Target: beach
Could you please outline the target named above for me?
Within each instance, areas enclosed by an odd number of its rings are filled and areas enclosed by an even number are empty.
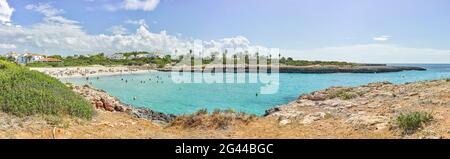
[[[85,66],[83,67],[66,67],[38,68],[29,68],[32,70],[38,71],[49,75],[53,77],[61,79],[66,78],[72,78],[91,77],[108,76],[121,75],[140,74],[152,72],[158,72],[155,70],[150,68],[142,67],[138,67],[116,66],[109,66],[111,67],[103,66]]]

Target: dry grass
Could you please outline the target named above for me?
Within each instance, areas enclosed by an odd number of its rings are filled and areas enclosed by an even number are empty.
[[[226,129],[230,126],[239,124],[240,125],[246,125],[253,121],[253,120],[257,118],[255,115],[249,115],[245,113],[238,113],[232,110],[215,110],[210,115],[206,109],[201,109],[195,113],[188,115],[183,115],[176,118],[170,125],[172,127],[179,127],[193,129],[191,128],[208,129]]]

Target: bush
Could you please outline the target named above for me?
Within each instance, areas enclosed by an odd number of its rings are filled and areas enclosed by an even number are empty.
[[[412,113],[400,114],[397,118],[397,123],[399,127],[399,128],[403,129],[405,133],[411,133],[415,131],[419,128],[423,126],[422,125],[427,123],[431,121],[433,118],[432,114],[425,112],[410,112]]]
[[[183,128],[197,128],[206,129],[210,128],[215,129],[227,129],[230,125],[241,124],[247,125],[249,123],[253,121],[257,117],[254,115],[250,115],[243,113],[237,113],[233,110],[230,109],[226,110],[222,110],[216,109],[210,115],[206,109],[202,109],[190,115],[186,115],[178,116],[171,124],[171,126],[180,126]]]
[[[314,61],[298,60],[294,60],[291,58],[287,58],[287,60],[283,59],[284,57],[280,60],[281,65],[282,64],[293,66],[305,66],[318,65],[327,66],[325,65],[338,66],[356,66],[359,64],[353,63],[344,62],[334,61]]]
[[[357,97],[363,94],[364,93],[356,93],[354,92],[350,89],[337,89],[339,90],[334,90],[329,92],[327,96],[327,98],[333,99],[334,98],[339,98],[343,100],[349,100]]]
[[[0,61],[0,66],[3,66],[0,70],[0,110],[20,117],[32,115],[50,115],[61,116],[66,115],[89,119],[93,116],[94,110],[91,104],[86,101],[58,80],[54,78],[39,72],[30,70],[24,67],[5,61]]]

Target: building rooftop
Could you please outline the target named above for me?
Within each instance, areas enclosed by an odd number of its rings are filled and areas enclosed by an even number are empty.
[[[58,59],[52,58],[43,58],[38,61],[43,62],[61,62],[63,61]]]

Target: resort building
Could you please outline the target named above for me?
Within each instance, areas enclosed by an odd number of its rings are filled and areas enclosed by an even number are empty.
[[[52,58],[44,58],[40,59],[37,61],[35,62],[61,62],[63,61],[58,59]]]
[[[152,58],[157,57],[157,55],[153,53],[148,53],[150,54],[140,54],[136,57],[139,58]]]
[[[111,55],[107,58],[114,60],[122,60],[126,59],[124,55],[119,53],[116,53]]]
[[[22,54],[18,56],[16,57],[18,58],[15,58],[17,63],[21,64],[25,64],[30,63],[37,62],[43,58],[45,58],[41,55],[37,54],[33,54],[25,53],[26,54]]]
[[[9,58],[14,59],[15,62],[19,64],[25,64],[37,62],[61,62],[63,61],[58,59],[52,58],[47,58],[43,55],[37,54],[23,53],[25,54],[18,54],[14,52],[10,52],[6,54],[5,57]]]
[[[10,52],[6,54],[5,57],[10,58],[17,59],[19,55],[20,54],[18,54],[15,52]]]

